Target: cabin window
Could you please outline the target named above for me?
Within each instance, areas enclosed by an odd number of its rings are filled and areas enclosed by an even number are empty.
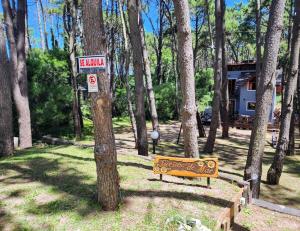
[[[256,91],[256,78],[255,77],[251,79],[248,81],[248,90],[254,91],[255,89]]]
[[[247,110],[250,111],[254,111],[256,108],[256,102],[247,102]]]

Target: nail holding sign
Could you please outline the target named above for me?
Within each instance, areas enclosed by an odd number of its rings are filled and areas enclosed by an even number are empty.
[[[97,75],[95,74],[88,74],[87,77],[88,88],[88,92],[92,93],[94,92],[98,92],[98,86]]]

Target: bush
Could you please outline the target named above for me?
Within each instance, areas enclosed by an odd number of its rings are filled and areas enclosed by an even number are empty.
[[[27,62],[29,86],[29,96],[32,121],[33,135],[36,137],[49,133],[55,134],[60,129],[72,129],[72,104],[72,89],[69,78],[70,74],[68,69],[67,56],[65,52],[61,50],[50,51],[49,53],[34,49],[29,55]]]

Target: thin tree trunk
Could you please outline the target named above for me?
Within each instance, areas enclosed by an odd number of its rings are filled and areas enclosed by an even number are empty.
[[[31,51],[31,46],[32,48],[31,44],[29,31],[28,20],[28,7],[26,3],[25,22],[25,34],[26,42],[25,46],[26,58],[28,55],[30,49]]]
[[[222,11],[221,0],[215,0],[215,7],[216,29],[216,36],[215,47],[216,45],[215,54],[215,62],[214,85],[214,91],[212,111],[212,117],[209,134],[208,137],[206,144],[204,148],[204,151],[208,153],[212,153],[214,149],[215,142],[217,131],[217,129],[219,125],[219,117],[221,97],[222,74],[222,33],[223,35],[222,26],[223,28]]]
[[[80,120],[80,108],[78,98],[77,80],[78,72],[77,74],[76,53],[76,42],[77,34],[76,30],[77,24],[77,18],[78,4],[77,0],[69,0],[65,3],[67,4],[66,8],[67,12],[66,13],[70,15],[68,16],[71,20],[67,20],[67,16],[64,17],[65,24],[65,29],[67,33],[69,42],[68,44],[69,48],[69,53],[70,69],[72,78],[73,98],[72,110],[74,123],[74,131],[76,140],[80,140],[81,138],[82,132],[82,128]]]
[[[7,58],[7,54],[5,38],[4,29],[0,23],[0,82],[0,158],[6,156],[12,155],[14,150],[13,139],[13,134],[12,107],[11,84],[9,65],[10,65]]]
[[[161,1],[159,1],[159,26],[158,39],[157,37],[158,42],[157,47],[157,61],[156,74],[158,82],[158,84],[161,84],[162,78],[162,57],[163,39],[163,14],[164,6],[163,8],[164,3]]]
[[[120,201],[119,182],[119,177],[117,169],[117,155],[112,123],[112,117],[110,85],[110,79],[106,72],[97,71],[97,74],[99,86],[99,93],[90,93],[95,135],[95,144],[94,153],[97,171],[97,179],[98,201],[104,210],[116,210]],[[84,38],[84,51],[85,55],[98,55],[103,54],[107,55],[107,51],[105,33],[105,28],[103,20],[102,4],[102,0],[86,0],[82,2]]]
[[[42,0],[39,0],[40,5],[41,9],[42,16],[43,22],[43,27],[42,25],[44,36],[45,42],[45,46],[46,50],[49,50],[48,40],[47,25],[46,27],[47,21],[46,21],[47,19],[46,14],[44,10],[43,3],[42,5]]]
[[[261,0],[256,0],[256,76],[257,86],[259,86],[259,82],[261,75],[262,56],[262,45],[261,26]]]
[[[225,20],[225,13],[226,9],[225,2],[224,0],[221,0],[222,14],[222,98],[220,108],[220,112],[222,124],[222,138],[228,138],[229,136],[229,94],[228,87],[227,68],[226,47],[226,42],[225,44],[226,39]]]
[[[283,24],[283,17],[285,2],[285,0],[276,0],[272,1],[265,44],[262,70],[259,84],[257,89],[256,112],[253,129],[252,130],[248,154],[247,161],[244,173],[244,180],[251,180],[252,192],[254,198],[258,198],[260,191],[260,185],[262,170],[262,160],[264,152],[265,138],[269,116],[276,80],[276,67],[279,48],[280,40]]]
[[[205,4],[206,14],[208,27],[209,37],[210,45],[211,57],[213,57],[213,50],[214,44],[211,26],[210,18],[209,5],[209,1],[207,0],[205,0]]]
[[[131,97],[131,91],[128,79],[129,68],[130,64],[130,56],[129,45],[128,41],[127,32],[124,14],[123,9],[123,5],[121,4],[121,0],[118,0],[120,13],[122,26],[122,30],[124,41],[124,47],[125,67],[125,76],[124,74],[125,84],[126,89],[127,103],[128,111],[131,123],[132,129],[132,131],[134,135],[135,142],[135,146],[136,148],[138,147],[137,142],[137,129],[136,122],[133,109]]]
[[[11,70],[12,89],[13,97],[16,107],[18,115],[19,134],[20,144],[21,149],[28,148],[32,146],[31,122],[30,113],[28,96],[27,77],[26,59],[25,48],[25,16],[26,0],[18,0],[17,21],[17,28],[16,39],[14,32],[13,17],[9,1],[7,0],[2,0],[2,5],[4,10],[4,14],[5,22],[7,26],[7,35],[9,43]]]
[[[177,22],[177,26],[178,48],[178,56],[180,71],[182,92],[183,98],[182,116],[182,120],[184,139],[184,147],[185,157],[191,157],[198,158],[199,156],[198,144],[197,135],[196,108],[195,95],[195,84],[194,73],[193,60],[192,37],[190,25],[189,6],[187,0],[173,0],[175,8],[175,14]]]
[[[144,69],[146,80],[146,84],[147,94],[149,102],[150,108],[151,117],[152,125],[152,129],[158,131],[159,129],[158,114],[157,114],[155,98],[152,81],[151,70],[150,63],[148,55],[147,45],[146,43],[143,25],[141,19],[140,24],[140,31],[142,40],[143,58],[144,65]]]
[[[130,38],[133,51],[133,62],[135,78],[135,87],[136,109],[137,136],[138,150],[138,154],[141,155],[147,156],[148,154],[147,129],[146,124],[144,103],[144,95],[145,89],[144,91],[143,70],[143,55],[142,40],[139,26],[140,18],[139,9],[140,5],[140,1],[133,0],[129,0],[127,5],[129,21],[130,33]]]
[[[35,0],[36,4],[37,13],[38,21],[39,30],[40,36],[40,42],[42,50],[44,51],[46,50],[45,39],[43,31],[41,15],[39,4],[39,0]]]

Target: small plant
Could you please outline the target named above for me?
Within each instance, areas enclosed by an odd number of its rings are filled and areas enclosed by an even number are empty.
[[[206,226],[202,225],[201,221],[195,218],[183,217],[179,215],[175,215],[167,219],[165,223],[164,230],[170,230],[171,227],[173,229],[171,230],[184,231],[211,231]]]

